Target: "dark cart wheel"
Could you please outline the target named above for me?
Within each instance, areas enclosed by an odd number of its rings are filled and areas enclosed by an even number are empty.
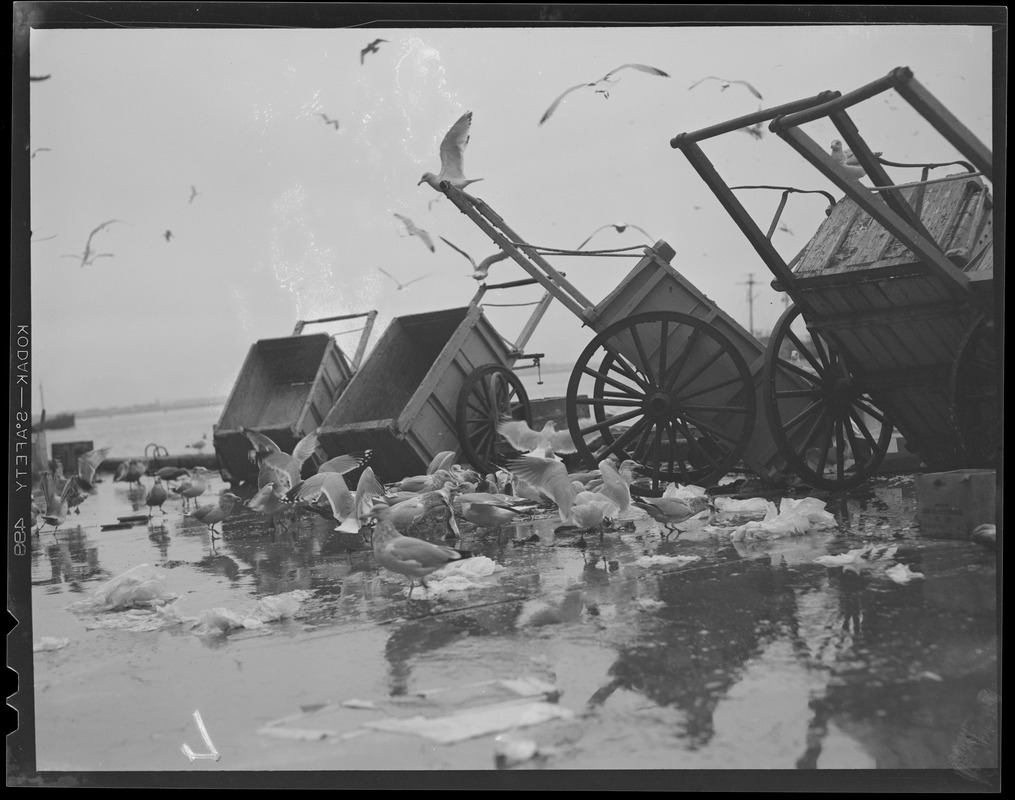
[[[994,321],[983,314],[972,324],[960,344],[951,374],[952,417],[964,451],[963,466],[969,468],[996,469],[999,461],[1000,433],[998,429],[997,362]]]
[[[890,415],[876,404],[852,375],[834,344],[820,334],[808,330],[798,307],[789,306],[778,321],[768,344],[765,368],[766,389],[764,403],[771,432],[780,452],[800,478],[813,486],[835,490],[853,488],[872,475],[884,457],[891,440],[893,427]]]
[[[523,384],[513,371],[498,365],[486,365],[476,369],[467,377],[459,396],[456,413],[457,431],[464,455],[474,468],[485,474],[493,471],[518,453],[497,431],[498,424],[505,419],[522,420],[531,427],[532,421],[530,404]]]
[[[592,467],[609,455],[638,462],[657,490],[662,482],[703,483],[719,479],[731,469],[746,449],[755,421],[756,395],[747,363],[729,339],[717,329],[690,315],[674,312],[649,312],[628,317],[606,328],[586,348],[576,363],[567,391],[567,409],[570,432],[582,459]],[[592,419],[578,419],[578,405],[590,404]]]

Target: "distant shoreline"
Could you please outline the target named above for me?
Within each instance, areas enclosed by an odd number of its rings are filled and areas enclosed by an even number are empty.
[[[164,411],[218,405],[224,405],[228,398],[193,398],[174,401],[160,402],[101,408],[91,408],[67,412],[59,412],[63,414],[71,414],[78,418],[84,418],[122,414],[140,413],[154,411]],[[36,416],[33,420],[33,425],[39,425],[40,418]],[[48,418],[58,414],[51,415],[47,414]]]

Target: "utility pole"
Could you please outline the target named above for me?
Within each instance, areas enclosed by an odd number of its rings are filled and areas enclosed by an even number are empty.
[[[749,331],[753,337],[755,334],[753,316],[753,304],[756,296],[753,291],[753,288],[758,282],[754,280],[754,274],[749,272],[747,282],[742,282],[737,285],[746,285],[748,288],[748,292],[747,296],[749,309]]]

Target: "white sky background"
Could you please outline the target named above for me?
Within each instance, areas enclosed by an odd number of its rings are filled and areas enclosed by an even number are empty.
[[[50,148],[31,159],[32,295],[34,408],[42,382],[49,412],[229,393],[250,345],[257,339],[290,335],[296,320],[378,309],[374,343],[392,317],[467,305],[477,288],[467,261],[436,238],[441,234],[480,260],[497,249],[474,223],[418,178],[439,168],[438,142],[464,111],[474,111],[465,174],[485,180],[470,187],[531,244],[573,249],[602,224],[626,221],[675,248],[674,266],[725,311],[747,327],[747,276],[757,279],[754,328],[768,333],[783,308],[766,267],[679,151],[668,145],[673,136],[755,111],[759,104],[743,87],[710,81],[688,90],[693,81],[709,75],[748,80],[763,94],[765,108],[833,89],[846,93],[903,65],[988,146],[992,140],[990,27],[861,25],[816,27],[196,30],[33,30],[29,72],[53,77],[31,84],[31,148]],[[839,192],[768,128],[762,140],[734,132],[702,145],[728,184],[768,183]],[[873,149],[896,161],[947,161],[960,156],[901,100],[891,93],[856,107],[850,114]],[[572,362],[595,334],[555,302],[526,348],[553,362]],[[595,303],[620,282],[636,259],[548,258]],[[815,194],[790,198],[775,245],[788,260],[804,245],[824,218],[825,201]],[[588,90],[570,94],[544,126],[537,121],[558,94],[631,61],[668,71],[669,79],[625,69],[607,99]],[[764,230],[773,216],[779,192],[739,192]],[[80,254],[91,230],[110,218],[124,221],[95,234],[94,250],[115,254],[84,267],[64,254]],[[487,311],[502,335],[514,340],[531,309]],[[589,249],[643,244],[639,232],[608,229],[594,237]],[[435,237],[436,254],[405,233],[393,212],[406,215]],[[540,296],[539,286],[488,295],[491,302],[527,302]],[[527,277],[510,259],[493,267],[491,282]],[[803,127],[821,145],[838,137],[829,121]],[[403,281],[429,275],[402,292],[377,270],[380,266]],[[360,50],[376,37],[389,40],[360,65]],[[338,340],[349,354],[355,349],[356,335]],[[902,182],[920,173],[888,170]],[[341,121],[337,132],[319,112]]]

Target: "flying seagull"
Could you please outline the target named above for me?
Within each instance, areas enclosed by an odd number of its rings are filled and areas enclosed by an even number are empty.
[[[51,73],[43,76],[30,76],[30,81],[42,81],[47,80],[51,77]]]
[[[379,39],[376,39],[361,50],[361,65],[364,64],[365,55],[378,52],[380,43],[386,43],[390,40]]]
[[[721,92],[728,88],[733,84],[739,84],[744,86],[759,100],[763,99],[760,92],[748,82],[741,80],[736,80],[726,79],[714,76],[708,76],[693,83],[687,90],[690,90],[707,80],[716,80],[721,82]]]
[[[428,232],[417,227],[410,218],[393,212],[396,217],[405,225],[409,235],[415,235],[421,239],[431,252],[435,252],[435,246]]]
[[[488,257],[478,264],[475,261],[469,254],[440,235],[442,241],[465,257],[472,265],[474,271],[471,276],[478,281],[484,281],[487,277],[490,267],[494,264],[508,257],[507,253],[503,251]]]
[[[762,139],[764,135],[763,127],[763,122],[759,121],[753,125],[744,127],[739,129],[738,130],[747,134],[758,140]],[[759,111],[761,111],[761,107],[759,103]]]
[[[650,241],[654,241],[651,236],[643,229],[635,225],[621,222],[621,223],[608,224],[596,229],[590,236],[579,245],[577,249],[580,250],[600,231],[610,227],[615,228],[618,233],[622,233],[629,227],[639,231],[647,237]]]
[[[91,264],[96,258],[103,257],[112,257],[114,254],[106,253],[94,253],[91,248],[92,240],[95,234],[114,223],[123,221],[113,219],[102,223],[91,232],[86,243],[83,253],[80,255],[64,255],[60,257],[80,258],[81,262],[80,266],[83,267],[87,264]]]
[[[601,93],[608,98],[609,94],[609,84],[615,83],[609,79],[616,73],[627,68],[632,68],[653,75],[669,78],[669,74],[657,68],[645,65],[631,63],[623,65],[612,70],[603,77],[596,81],[576,85],[563,92],[550,106],[540,119],[539,124],[545,123],[568,94],[583,88],[592,87],[597,93]],[[601,84],[607,84],[607,88],[595,88]]]
[[[39,147],[41,148],[36,148],[31,154],[31,159],[35,157],[36,153],[44,151],[49,151],[52,149],[45,147]]]
[[[469,134],[473,113],[469,111],[462,115],[446,134],[440,146],[441,171],[437,176],[430,172],[424,173],[417,185],[426,182],[439,191],[439,184],[445,180],[458,189],[462,189],[469,184],[483,179],[467,179],[464,175],[464,150],[469,141]]]
[[[188,204],[192,203],[194,199],[199,193],[193,185],[191,187],[191,195],[189,199]]]
[[[166,230],[164,234],[164,237],[168,243],[173,235],[171,230]]]
[[[327,115],[323,113],[319,113],[319,116],[322,117],[326,124],[331,125],[336,129],[334,130],[339,130],[339,121],[336,119],[330,119]]]
[[[379,271],[394,281],[397,286],[397,290],[401,290],[407,287],[413,283],[423,279],[429,275],[421,276],[411,280],[404,284],[399,281],[392,275],[381,268],[378,268]]]
[[[836,162],[839,169],[845,176],[856,178],[860,178],[865,176],[866,172],[854,155],[851,150],[843,150],[843,146],[841,141],[837,139],[832,141],[830,148],[832,157]],[[880,157],[883,152],[876,152],[874,157]]]

